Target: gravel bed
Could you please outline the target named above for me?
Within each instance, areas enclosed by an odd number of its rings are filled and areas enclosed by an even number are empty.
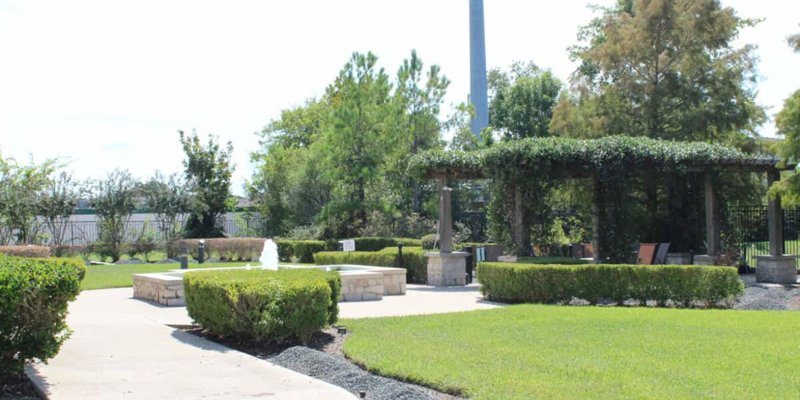
[[[40,398],[33,385],[26,375],[20,374],[21,375],[5,376],[0,376],[0,400],[39,400]]]
[[[365,399],[376,400],[419,400],[458,399],[455,397],[437,392],[426,388],[371,374],[351,363],[342,357],[333,355],[306,347],[294,346],[268,359],[272,362],[284,367],[343,388],[358,396],[363,394]]]
[[[745,288],[745,293],[734,306],[735,309],[746,310],[800,310],[800,288],[794,287],[773,287],[749,286]]]

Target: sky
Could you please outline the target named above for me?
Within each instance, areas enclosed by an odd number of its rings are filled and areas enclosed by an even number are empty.
[[[128,169],[139,179],[147,179],[157,170],[166,173],[181,172],[183,155],[176,132],[196,130],[202,137],[211,134],[234,145],[233,193],[244,194],[243,186],[254,170],[249,155],[260,148],[256,134],[283,110],[304,104],[305,99],[321,96],[353,52],[373,51],[391,76],[414,48],[426,65],[438,64],[451,82],[444,112],[452,105],[466,101],[469,90],[468,0],[294,0],[290,1],[114,0],[0,0],[0,155],[26,163],[58,158],[80,179],[102,177],[115,168]],[[566,81],[576,66],[569,60],[566,48],[576,43],[577,29],[593,18],[586,1],[485,0],[487,67],[507,67],[514,61],[532,61]],[[761,79],[757,100],[772,116],[782,108],[783,100],[800,87],[800,55],[792,52],[784,38],[800,31],[800,2],[793,0],[723,0],[723,5],[734,7],[741,17],[764,18],[762,24],[744,31],[736,44],[756,43]],[[772,119],[759,130],[763,136],[776,136]],[[593,4],[611,4],[614,0],[592,0]]]

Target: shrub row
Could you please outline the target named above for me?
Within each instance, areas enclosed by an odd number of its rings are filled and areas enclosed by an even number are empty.
[[[295,337],[305,342],[316,332],[335,322],[338,316],[338,301],[341,285],[338,273],[313,270],[284,270],[274,271],[252,270],[225,270],[188,273],[184,275],[184,290],[188,312],[191,318],[213,333],[238,340],[253,340],[260,343],[275,342],[280,343]]]
[[[314,258],[317,265],[335,265],[348,264],[404,268],[407,270],[406,279],[407,283],[426,283],[427,279],[427,259],[425,256],[425,251],[420,247],[403,247],[402,261],[396,247],[388,247],[379,251],[331,252],[323,252],[315,253]]]
[[[205,254],[206,258],[215,257],[228,260],[249,261],[257,260],[263,249],[265,239],[261,238],[212,238],[210,239],[185,239],[174,241],[167,244],[172,248],[168,252],[176,254],[180,254],[181,249],[185,247],[190,255],[195,259],[199,257],[198,249],[200,240],[205,240]]]
[[[615,301],[620,304],[629,299],[638,300],[642,306],[649,300],[656,301],[658,306],[666,306],[669,299],[677,306],[689,307],[696,301],[705,302],[707,306],[718,305],[742,294],[745,288],[735,268],[711,266],[688,266],[666,265],[654,266],[632,265],[543,265],[483,262],[478,265],[478,279],[482,285],[481,290],[488,299],[511,302],[528,302],[539,303],[568,302],[574,297],[596,304],[602,299]]]
[[[46,258],[50,256],[50,249],[48,246],[26,245],[14,245],[10,246],[0,246],[0,253],[10,256],[37,258]]]
[[[61,345],[70,334],[65,321],[67,310],[67,303],[75,298],[80,290],[80,282],[85,275],[86,271],[83,261],[76,259],[50,258],[24,258],[0,255],[0,376],[12,373],[21,373],[26,362],[35,359],[44,361],[56,355]]]
[[[281,239],[276,241],[280,261],[286,262],[290,262],[294,261],[302,263],[314,263],[314,253],[315,253],[327,250],[332,246],[324,241],[312,240],[295,240]]]
[[[354,238],[356,251],[365,252],[371,252],[380,251],[383,249],[391,247],[397,247],[398,243],[402,243],[404,247],[422,247],[422,239],[404,238],[371,237],[361,237],[359,238]]]

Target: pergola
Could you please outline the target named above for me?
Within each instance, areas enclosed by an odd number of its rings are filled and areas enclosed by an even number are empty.
[[[551,171],[552,179],[573,178],[585,178],[591,180],[594,194],[602,183],[602,175],[608,172],[601,168],[606,162],[619,170],[658,171],[670,169],[703,175],[705,199],[706,255],[695,256],[695,264],[712,264],[721,250],[721,235],[718,197],[715,190],[714,174],[720,172],[747,173],[764,173],[770,185],[780,179],[780,171],[792,168],[773,156],[745,154],[730,148],[702,143],[669,142],[643,138],[608,137],[599,139],[587,140],[553,138],[541,139],[524,139],[522,144],[499,144],[487,150],[471,152],[434,152],[417,156],[411,165],[427,177],[436,179],[439,194],[440,232],[441,254],[453,254],[451,191],[449,185],[452,181],[491,178],[500,161],[512,160],[521,169],[536,171]],[[794,256],[784,255],[783,222],[780,196],[768,201],[769,256],[758,256],[757,277],[758,282],[794,283],[798,280]],[[597,244],[600,221],[597,197],[593,195],[593,243]],[[595,251],[595,262],[599,262],[603,256]]]

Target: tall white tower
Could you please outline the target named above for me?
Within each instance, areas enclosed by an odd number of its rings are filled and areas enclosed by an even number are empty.
[[[485,40],[483,0],[470,0],[470,64],[471,74],[470,103],[474,106],[475,116],[471,125],[473,134],[479,135],[482,130],[488,126],[488,91],[486,61]]]

